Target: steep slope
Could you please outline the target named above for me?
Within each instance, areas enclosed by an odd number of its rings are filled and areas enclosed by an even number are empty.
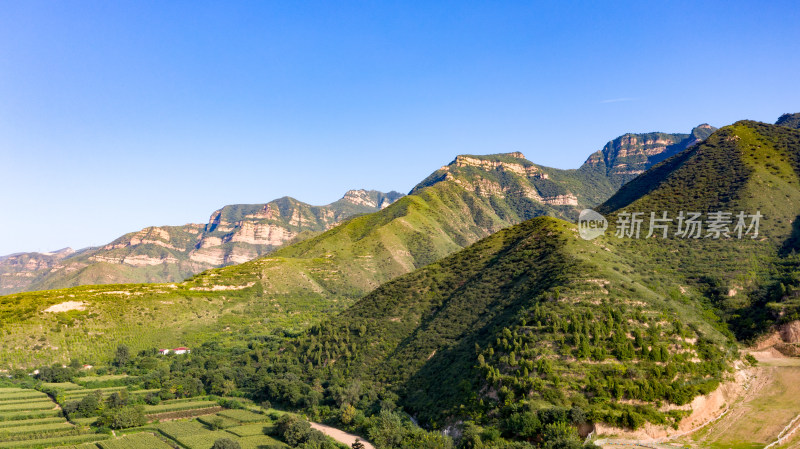
[[[281,355],[274,364],[263,391],[270,400],[301,407],[288,393],[309,385],[329,385],[322,402],[341,402],[340,392],[345,390],[349,403],[367,410],[392,397],[419,419],[438,428],[468,417],[501,427],[514,436],[504,419],[520,411],[554,406],[580,408],[591,420],[636,427],[646,421],[671,424],[685,414],[671,407],[658,408],[657,402],[686,405],[694,396],[712,391],[726,373],[729,340],[707,320],[696,289],[679,293],[680,285],[667,279],[652,286],[647,271],[638,270],[610,239],[580,240],[575,225],[543,216],[501,231],[449,257],[381,286],[343,313],[316,326],[291,342],[281,342]]]
[[[226,206],[212,214],[207,224],[190,224],[179,226],[148,227],[140,231],[127,234],[102,247],[87,249],[77,254],[47,257],[48,263],[33,263],[32,259],[43,261],[43,256],[17,255],[12,259],[0,260],[0,293],[40,290],[80,285],[134,282],[159,282],[178,281],[206,269],[248,261],[264,255],[286,244],[329,229],[349,217],[383,209],[403,195],[396,192],[384,193],[375,191],[351,190],[341,199],[326,206],[312,206],[288,197],[281,198],[265,204],[243,204]],[[19,263],[22,259],[26,261],[24,266]]]
[[[796,255],[800,232],[800,131],[786,127],[743,120],[717,131],[703,143],[665,161],[623,187],[598,210],[608,215],[611,234],[622,213],[642,212],[647,226],[652,211],[660,218],[665,211],[672,220],[673,229],[665,240],[657,233],[658,245],[651,245],[636,239],[620,239],[635,252],[663,261],[663,271],[674,273],[704,290],[707,298],[741,339],[752,339],[775,325],[797,319],[800,306],[796,298],[800,288],[800,266]],[[728,212],[730,238],[709,238],[707,225],[701,232],[702,238],[684,238],[675,235],[680,211],[701,213],[701,220],[710,220],[709,213]],[[753,232],[741,239],[741,246],[733,247],[727,241],[738,238],[737,225],[739,212],[761,215],[757,238],[753,240]],[[745,230],[753,220],[745,220]]]
[[[518,222],[528,217],[547,214],[557,216],[576,216],[580,207],[598,203],[613,193],[616,188],[608,183],[604,176],[596,173],[580,173],[576,170],[561,170],[537,165],[527,160],[521,152],[490,155],[460,155],[448,165],[440,168],[412,189],[411,194],[431,185],[442,182],[452,182],[482,198],[486,198],[493,203],[500,216],[514,222]]]

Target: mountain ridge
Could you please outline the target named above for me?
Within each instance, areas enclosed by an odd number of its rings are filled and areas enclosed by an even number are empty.
[[[397,192],[384,192],[361,190],[349,190],[342,198],[326,206],[312,206],[289,197],[283,197],[267,203],[228,205],[212,213],[206,225],[190,223],[180,226],[152,226],[126,234],[102,246],[88,248],[68,254],[60,253],[53,255],[29,253],[21,253],[0,258],[0,294],[11,293],[22,290],[39,290],[87,284],[101,284],[135,282],[161,282],[178,281],[209,268],[244,262],[264,255],[286,244],[326,230],[350,216],[381,210],[403,195]]]

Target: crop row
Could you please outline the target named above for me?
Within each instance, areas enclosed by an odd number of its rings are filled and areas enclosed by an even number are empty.
[[[0,412],[0,421],[25,420],[61,416],[61,411],[56,409],[51,410],[20,411],[14,411]]]
[[[28,404],[41,403],[50,402],[52,405],[52,400],[48,397],[38,398],[18,399],[11,400],[5,401],[0,401],[0,406],[4,406],[18,404]]]
[[[0,402],[9,400],[26,399],[34,399],[45,398],[48,396],[41,392],[33,390],[13,391],[8,392],[4,392],[5,389],[0,389]]]
[[[22,420],[0,421],[0,431],[6,428],[11,427],[31,426],[40,424],[61,423],[66,422],[65,418],[59,417],[49,417],[45,418]]]
[[[0,442],[0,449],[12,449],[34,448],[47,447],[62,446],[81,443],[99,441],[109,438],[109,436],[104,434],[84,434],[80,435],[64,436],[30,440],[7,442]]]
[[[40,433],[48,433],[56,431],[71,430],[76,428],[68,422],[56,422],[54,423],[48,423],[29,425],[22,425],[14,427],[10,427],[0,428],[0,438],[4,438],[7,436]]]
[[[38,400],[24,403],[20,403],[6,404],[0,403],[0,413],[4,412],[13,411],[20,411],[47,410],[55,408],[56,404],[49,400]]]
[[[230,410],[225,410],[219,413],[219,415],[236,420],[241,422],[248,423],[260,422],[265,421],[269,421],[268,417],[264,415],[252,412],[247,410],[237,409],[228,409]]]
[[[208,408],[219,406],[215,403],[210,401],[194,401],[190,402],[170,403],[169,402],[152,406],[148,406],[144,409],[146,414],[153,414],[167,412],[188,410]]]
[[[88,395],[96,391],[101,391],[105,396],[125,390],[127,388],[123,386],[121,387],[114,387],[91,389],[74,390],[63,392],[63,402],[67,402],[79,400]],[[132,390],[127,393],[131,396],[140,396],[161,391],[158,389],[147,389],[145,390]]]

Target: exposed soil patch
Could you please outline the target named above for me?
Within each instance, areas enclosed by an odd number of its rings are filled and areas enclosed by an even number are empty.
[[[62,303],[51,306],[43,311],[45,312],[52,313],[65,312],[73,310],[85,310],[86,306],[86,303],[81,301],[67,301]]]

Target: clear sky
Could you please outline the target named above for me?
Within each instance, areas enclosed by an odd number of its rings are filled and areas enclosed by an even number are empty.
[[[291,1],[54,1],[5,1],[0,8],[0,181],[0,254],[98,245],[145,226],[205,222],[212,211],[229,203],[261,203],[286,195],[314,204],[332,203],[350,188],[406,191],[457,154],[521,151],[534,163],[574,169],[611,139],[626,132],[686,132],[703,121],[719,127],[744,118],[774,122],[782,112],[800,112],[800,55],[800,4],[795,1],[644,2],[590,1],[585,2]]]

